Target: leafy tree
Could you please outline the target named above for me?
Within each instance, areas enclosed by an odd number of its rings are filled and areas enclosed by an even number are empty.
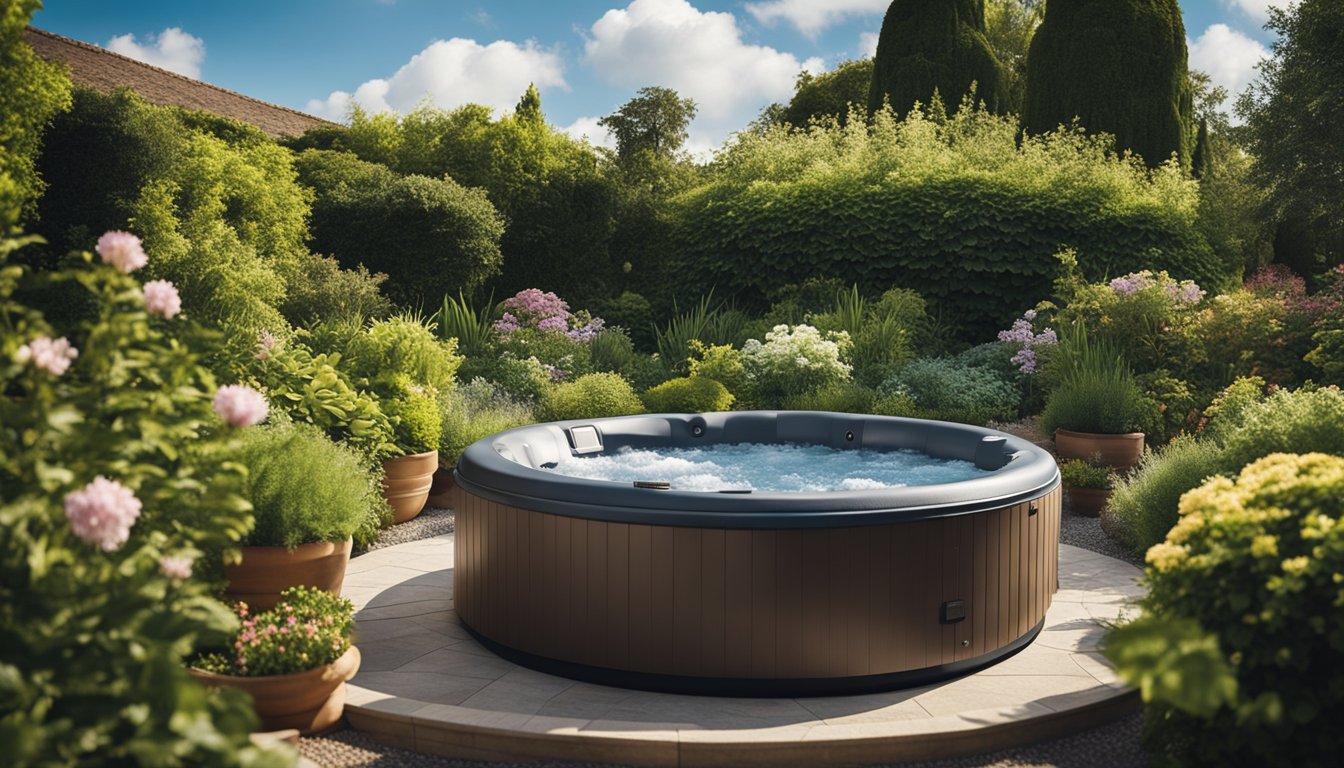
[[[638,96],[625,104],[614,114],[601,118],[598,123],[609,130],[616,140],[618,157],[624,162],[634,161],[646,153],[658,158],[671,158],[680,150],[688,135],[687,129],[697,110],[694,100],[681,98],[675,90],[662,87],[644,87],[638,92]]]
[[[1077,120],[1088,132],[1113,134],[1118,150],[1132,150],[1153,167],[1167,161],[1174,152],[1187,165],[1190,157],[1191,93],[1187,75],[1187,55],[1185,33],[1178,0],[1050,0],[1030,48],[1023,120],[1027,130],[1040,134]]]
[[[27,217],[33,215],[35,201],[42,193],[44,185],[35,167],[43,130],[48,126],[55,115],[69,107],[71,99],[71,85],[62,68],[42,60],[22,39],[23,31],[33,13],[42,6],[41,0],[19,0],[6,3],[0,11],[0,233],[17,222],[21,214]]]
[[[840,63],[834,70],[816,75],[804,71],[799,73],[795,86],[795,94],[779,115],[777,121],[799,127],[806,127],[812,121],[827,117],[836,118],[842,125],[847,121],[851,106],[861,108],[866,102],[873,77],[873,59],[860,59]]]
[[[1273,214],[1302,232],[1304,243],[1294,262],[1309,272],[1344,260],[1344,105],[1344,6],[1335,0],[1302,0],[1285,8],[1270,7],[1267,28],[1280,34],[1272,49],[1272,57],[1261,63],[1259,78],[1238,101],[1235,111],[1246,120],[1248,148],[1256,159],[1251,178],[1271,190],[1270,207]]]
[[[534,84],[529,84],[528,89],[521,98],[515,109],[515,118],[521,122],[535,123],[544,122],[539,93]]]
[[[1002,68],[985,36],[985,0],[946,0],[940,3],[921,0],[895,0],[888,8],[880,33],[868,103],[870,113],[876,112],[888,99],[897,116],[906,115],[915,103],[929,104],[936,91],[945,102],[956,105],[975,86],[977,97],[985,102],[991,111],[1000,111],[1004,103]]]
[[[1192,175],[1197,179],[1207,178],[1212,166],[1210,136],[1207,121],[1200,120],[1192,154],[1192,161],[1191,165]]]
[[[1005,103],[1003,109],[1004,113],[1020,113],[1024,101],[1027,66],[1027,57],[1031,42],[1044,13],[1044,0],[985,0],[985,36],[995,56],[1002,66]]]
[[[365,161],[350,153],[307,149],[296,160],[300,180],[314,190],[311,225],[314,248],[334,255],[347,268],[366,267],[390,275],[386,291],[396,301],[413,306],[436,301],[449,292],[471,291],[500,268],[499,240],[504,224],[482,190],[464,188],[449,177],[402,176],[381,165]]]

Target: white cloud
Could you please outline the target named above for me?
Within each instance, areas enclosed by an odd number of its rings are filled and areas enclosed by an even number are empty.
[[[169,27],[157,35],[147,35],[143,44],[137,42],[134,33],[112,37],[104,47],[113,52],[192,78],[199,79],[201,65],[205,58],[206,50],[203,40],[175,27]]]
[[[1287,5],[1290,0],[1221,0],[1222,4],[1227,7],[1238,8],[1253,19],[1261,23],[1268,19],[1268,10],[1269,6],[1283,7]]]
[[[598,124],[599,117],[585,116],[577,119],[573,124],[560,129],[575,139],[586,140],[593,145],[612,149],[616,149],[616,143],[614,138],[606,128]]]
[[[324,100],[313,99],[307,103],[307,112],[336,120],[345,119],[352,100],[369,112],[393,111],[405,114],[427,95],[437,107],[449,109],[468,103],[484,104],[498,111],[511,110],[531,82],[541,91],[549,87],[568,88],[563,76],[563,61],[558,53],[541,48],[533,40],[521,45],[503,40],[483,45],[467,38],[434,41],[389,77],[369,80],[358,86],[354,92],[334,91]]]
[[[699,11],[686,0],[633,0],[627,8],[610,10],[591,26],[585,45],[585,61],[608,83],[635,88],[647,86],[669,87],[696,102],[699,114],[691,127],[688,147],[706,148],[720,144],[730,131],[743,129],[768,102],[789,100],[799,70],[822,71],[825,67],[818,57],[801,61],[792,54],[744,42],[735,17],[731,13]]]
[[[759,21],[770,25],[781,19],[786,20],[807,36],[813,37],[829,26],[849,16],[884,14],[891,0],[829,0],[825,3],[814,0],[769,0],[765,2],[746,3],[746,10]]]
[[[1254,79],[1256,65],[1269,54],[1268,50],[1260,43],[1224,24],[1212,24],[1196,40],[1188,41],[1189,67],[1209,74],[1212,84],[1225,87],[1233,98],[1247,87]]]
[[[865,32],[860,34],[859,41],[859,52],[861,57],[874,57],[878,46],[879,34],[874,32]]]

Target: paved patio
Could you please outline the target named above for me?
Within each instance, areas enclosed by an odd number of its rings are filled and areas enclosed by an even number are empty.
[[[1142,594],[1136,567],[1087,550],[1061,544],[1060,583],[1040,636],[1019,654],[972,675],[908,690],[860,696],[788,699],[714,698],[654,693],[599,686],[540,673],[506,662],[478,644],[460,625],[452,608],[453,538],[450,534],[375,551],[351,560],[343,593],[355,601],[363,666],[350,687],[346,714],[352,726],[394,746],[469,759],[510,761],[551,758],[650,766],[731,765],[840,765],[926,759],[990,751],[1062,736],[1124,715],[1139,707],[1136,693],[1120,684],[1096,647],[1104,631],[1098,622],[1118,619],[1127,602]]]

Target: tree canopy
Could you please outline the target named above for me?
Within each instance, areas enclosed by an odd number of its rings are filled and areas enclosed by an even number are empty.
[[[679,151],[687,139],[689,122],[695,117],[697,109],[693,100],[681,97],[674,89],[660,87],[646,87],[640,89],[637,96],[629,101],[616,112],[600,119],[598,123],[609,130],[616,140],[618,157],[624,161],[632,159],[647,151],[657,157],[670,158]]]

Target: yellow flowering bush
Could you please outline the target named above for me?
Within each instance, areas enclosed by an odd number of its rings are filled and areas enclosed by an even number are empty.
[[[1163,542],[1148,549],[1146,578],[1150,593],[1142,602],[1144,616],[1109,633],[1105,650],[1123,678],[1140,688],[1149,707],[1148,744],[1156,756],[1178,764],[1327,766],[1344,750],[1344,730],[1326,724],[1344,722],[1344,558],[1344,458],[1318,453],[1301,455],[1276,453],[1250,464],[1234,479],[1217,476],[1181,497],[1181,518]]]

